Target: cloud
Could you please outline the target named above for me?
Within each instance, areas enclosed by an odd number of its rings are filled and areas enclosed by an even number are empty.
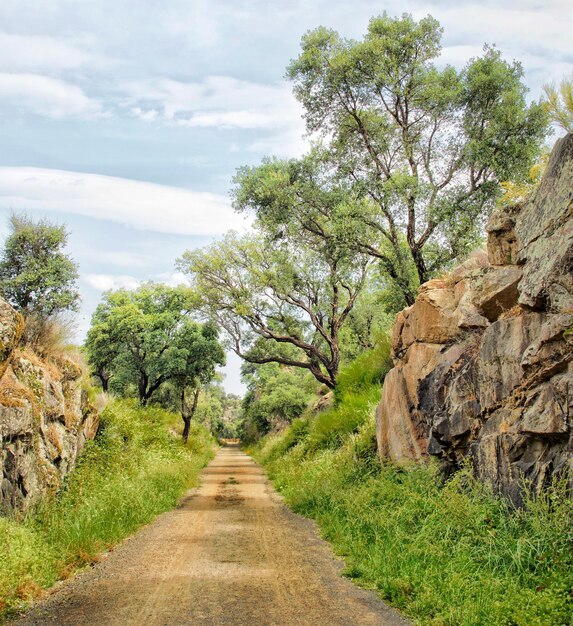
[[[123,251],[108,251],[110,252],[96,251],[93,256],[100,263],[104,263],[121,267],[147,267],[152,261],[152,259],[143,255],[135,253]]]
[[[15,72],[16,71],[36,71],[41,69],[56,70],[68,70],[76,68],[94,59],[92,55],[84,52],[74,46],[53,37],[36,35],[23,35],[0,32],[0,70]]]
[[[248,151],[253,152],[276,155],[280,157],[291,158],[299,157],[309,150],[310,144],[303,134],[303,130],[294,127],[272,134],[266,136],[262,136],[247,146]]]
[[[114,177],[49,169],[18,167],[0,167],[0,208],[67,212],[122,223],[141,230],[188,235],[218,235],[231,229],[244,230],[247,226],[245,219],[234,212],[227,197],[221,195]]]
[[[171,287],[176,287],[183,284],[188,284],[189,280],[187,276],[181,272],[176,271],[174,272],[168,272],[159,274],[154,276],[153,279],[154,281],[159,282],[166,284]]]
[[[96,101],[91,99],[78,87],[53,78],[36,74],[24,74],[0,73],[0,100],[18,109],[24,109],[34,114],[55,119],[74,118],[96,118],[102,115],[101,105]]]
[[[127,275],[97,274],[87,273],[89,274],[84,274],[82,278],[92,287],[100,291],[104,291],[122,289],[136,289],[141,283],[141,281],[132,276]]]
[[[224,76],[208,76],[199,82],[185,82],[164,78],[125,83],[122,87],[126,97],[125,103],[135,117],[148,121],[160,120],[178,125],[197,127],[208,127],[250,129],[263,129],[282,128],[296,126],[302,130],[301,109],[291,93],[290,85],[284,84],[277,85],[252,82]]]

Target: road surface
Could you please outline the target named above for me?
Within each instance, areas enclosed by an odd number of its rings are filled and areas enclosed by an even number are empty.
[[[340,576],[341,562],[333,557],[330,547],[320,539],[313,523],[291,512],[282,502],[258,465],[236,446],[221,448],[204,471],[200,487],[190,493],[175,510],[164,514],[120,545],[95,566],[58,586],[54,592],[13,623],[19,626],[71,625],[164,626],[180,625],[239,626],[348,626],[355,625],[402,626],[408,623],[369,591],[362,590]]]

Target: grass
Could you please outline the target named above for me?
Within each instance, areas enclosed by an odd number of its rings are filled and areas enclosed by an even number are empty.
[[[162,512],[173,508],[186,490],[194,484],[202,468],[213,455],[214,441],[203,427],[194,424],[186,447],[169,432],[181,419],[176,415],[154,407],[141,408],[131,401],[113,401],[103,412],[100,430],[95,441],[89,443],[61,493],[55,498],[45,501],[22,521],[0,518],[0,618],[12,613],[60,579],[68,577],[77,568],[97,561],[99,553],[111,547]]]
[[[557,483],[539,498],[529,498],[523,510],[514,511],[473,478],[468,467],[443,485],[436,465],[401,467],[379,463],[376,454],[373,409],[380,387],[366,387],[359,392],[345,394],[334,408],[316,417],[297,419],[285,433],[264,439],[252,452],[267,468],[271,479],[293,509],[317,521],[325,537],[346,560],[346,574],[365,587],[376,589],[383,598],[420,624],[436,626],[472,625],[551,626],[573,624],[573,501],[567,496],[565,483]]]

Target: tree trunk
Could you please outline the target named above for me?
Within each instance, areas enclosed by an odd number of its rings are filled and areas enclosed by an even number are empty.
[[[139,399],[141,406],[146,406],[148,399],[147,391],[148,383],[148,376],[144,372],[140,372],[140,376],[138,384]]]
[[[111,377],[111,375],[106,373],[103,369],[96,372],[96,375],[100,380],[102,387],[103,392],[107,393],[109,388],[109,381]]]
[[[200,388],[198,387],[194,389],[193,401],[192,405],[189,410],[187,410],[185,398],[185,387],[182,388],[181,395],[181,413],[184,424],[184,427],[182,436],[184,444],[187,443],[190,430],[191,421],[195,413],[197,407],[200,390]]]

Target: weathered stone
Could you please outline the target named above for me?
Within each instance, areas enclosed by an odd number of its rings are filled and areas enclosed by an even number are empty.
[[[412,407],[409,402],[406,384],[401,372],[395,368],[387,374],[388,385],[384,385],[382,400],[378,407],[377,414],[378,451],[383,458],[390,458],[398,462],[407,462],[411,460],[419,460],[423,455],[423,442],[420,442],[413,422],[410,418]]]
[[[486,228],[488,235],[487,250],[490,263],[495,266],[511,265],[516,263],[517,259],[518,251],[517,239],[515,231],[515,215],[519,212],[520,206],[499,208],[492,213]]]
[[[398,316],[393,335],[393,368],[386,377],[378,410],[378,442],[380,454],[397,462],[419,461],[429,454],[440,458],[446,473],[457,469],[469,456],[478,475],[518,505],[522,502],[524,479],[534,490],[545,487],[555,475],[573,468],[573,140],[571,134],[557,144],[546,175],[534,199],[506,214],[496,210],[488,223],[490,265],[486,263],[456,268],[445,281],[432,281],[422,286],[416,302]]]
[[[483,335],[479,353],[477,357],[479,398],[482,409],[489,410],[504,401],[523,380],[522,356],[528,347],[538,335],[544,320],[543,314],[535,313],[528,313],[512,318],[499,320],[487,328]]]
[[[570,134],[557,141],[548,165],[546,173],[534,197],[526,203],[519,215],[515,228],[518,242],[518,263],[523,265],[523,277],[520,287],[520,303],[539,310],[548,310],[554,312],[562,312],[573,309],[573,136]]]
[[[86,441],[95,437],[99,422],[97,413],[89,403],[87,396],[82,390],[81,369],[71,361],[62,358],[49,364],[30,352],[15,349],[14,338],[0,380],[0,510],[18,509],[25,510],[44,494],[56,491],[67,474],[73,467]],[[16,328],[11,334],[9,328],[10,324],[18,326],[20,318],[12,313],[4,314],[7,305],[0,299],[0,334],[5,337],[18,337],[22,329]]]
[[[502,313],[512,308],[517,304],[518,298],[518,290],[517,288],[522,276],[522,272],[521,268],[514,266],[507,266],[493,269],[488,272],[483,274],[475,289],[473,300],[479,313],[491,322],[497,320]]]
[[[22,316],[18,313],[4,300],[0,299],[0,379],[9,365],[11,356],[13,351],[17,346],[24,328],[24,324]]]
[[[569,433],[568,415],[569,411],[569,402],[567,384],[566,380],[562,390],[558,382],[555,378],[552,382],[544,384],[536,388],[531,396],[527,401],[525,410],[519,426],[519,432],[541,435],[563,435]]]
[[[454,313],[455,296],[453,286],[442,280],[432,280],[420,287],[420,294],[414,305],[407,310],[401,334],[401,346],[403,350],[415,342],[443,344],[451,340],[460,333]]]

